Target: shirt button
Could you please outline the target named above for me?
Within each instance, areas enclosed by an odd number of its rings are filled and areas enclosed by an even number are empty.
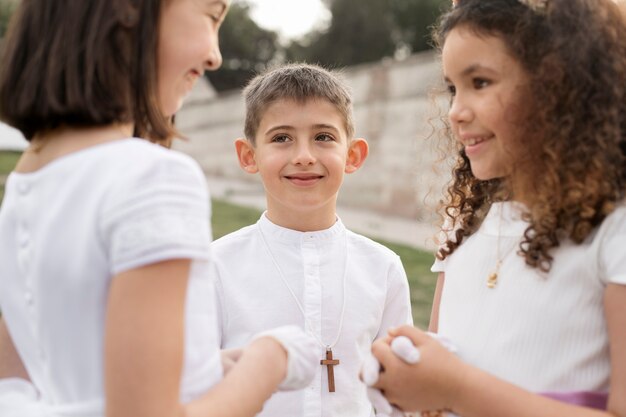
[[[22,182],[18,184],[18,191],[22,194],[27,194],[30,190],[30,186],[26,183]]]
[[[20,246],[21,248],[25,248],[29,246],[30,240],[28,234],[25,233],[21,235],[20,242]]]
[[[27,304],[32,306],[33,305],[34,297],[32,291],[27,290],[25,293],[25,300]]]

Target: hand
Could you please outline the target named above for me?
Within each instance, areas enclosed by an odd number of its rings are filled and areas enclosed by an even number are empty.
[[[227,349],[221,350],[221,359],[223,371],[224,376],[233,368],[243,353],[243,349],[236,348],[234,349]]]
[[[372,352],[382,366],[383,370],[380,374],[378,381],[374,386],[384,392],[388,401],[406,411],[452,409],[454,400],[463,380],[465,371],[467,366],[455,355],[438,341],[424,332],[410,326],[403,326],[390,332],[390,337],[376,341],[372,347]],[[420,357],[418,363],[408,364],[402,360],[392,351],[390,340],[399,336],[406,336],[419,349]]]
[[[274,339],[284,348],[287,353],[287,372],[283,382],[277,387],[281,391],[285,391],[301,389],[309,385],[312,380],[319,365],[318,353],[319,349],[315,340],[308,333],[296,326],[284,326],[259,333],[252,340],[262,337],[269,337]]]
[[[376,358],[370,354],[365,360],[362,366],[361,375],[362,379],[367,386],[367,396],[376,411],[376,417],[403,417],[404,413],[389,403],[380,390],[371,387],[378,381],[381,368],[380,364]],[[410,364],[418,363],[420,356],[419,351],[406,336],[399,336],[393,339],[389,338],[387,341],[391,340],[390,345],[392,352],[401,359]]]

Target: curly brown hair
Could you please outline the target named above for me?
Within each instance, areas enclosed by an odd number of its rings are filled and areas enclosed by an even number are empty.
[[[554,260],[549,252],[565,239],[581,244],[626,195],[626,29],[618,8],[609,0],[549,0],[546,10],[535,11],[516,0],[461,0],[451,11],[443,16],[435,30],[434,37],[438,47],[442,48],[448,33],[460,26],[482,36],[497,36],[504,42],[511,55],[527,73],[528,83],[519,107],[529,109],[523,116],[523,136],[535,144],[532,155],[532,170],[516,170],[510,177],[479,181],[472,173],[470,163],[461,145],[456,144],[447,120],[443,135],[454,144],[456,156],[452,179],[439,211],[454,232],[437,253],[439,259],[445,259],[469,236],[478,229],[493,202],[508,199],[513,193],[512,184],[521,182],[532,190],[525,219],[529,224],[520,243],[519,252],[529,266],[548,272]]]

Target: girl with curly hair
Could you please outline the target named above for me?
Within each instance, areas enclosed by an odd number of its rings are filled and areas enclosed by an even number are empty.
[[[626,416],[626,42],[626,29],[618,8],[609,0],[459,0],[440,22],[435,35],[441,50],[444,77],[451,97],[446,133],[454,144],[453,178],[443,205],[445,239],[433,268],[439,275],[430,329],[457,345],[457,356],[421,330],[405,327],[394,330],[387,339],[376,343],[372,350],[384,369],[376,385],[390,402],[407,411],[442,410],[463,416]],[[408,336],[422,355],[416,365],[403,362],[390,348],[394,336]]]

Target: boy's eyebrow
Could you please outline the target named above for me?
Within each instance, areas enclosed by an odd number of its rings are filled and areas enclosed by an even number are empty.
[[[336,127],[337,126],[326,124],[317,124],[313,126],[316,129],[329,129],[337,131],[341,130]]]
[[[278,125],[280,126],[275,126],[267,130],[264,134],[266,135],[278,130],[294,130],[296,129],[292,126],[286,125]]]
[[[288,125],[278,125],[280,126],[275,126],[267,130],[264,134],[267,135],[275,131],[290,131],[295,130],[295,127]],[[341,131],[336,126],[328,124],[322,124],[324,123],[320,124],[316,124],[311,127],[314,129],[325,129],[332,130],[337,132]]]

